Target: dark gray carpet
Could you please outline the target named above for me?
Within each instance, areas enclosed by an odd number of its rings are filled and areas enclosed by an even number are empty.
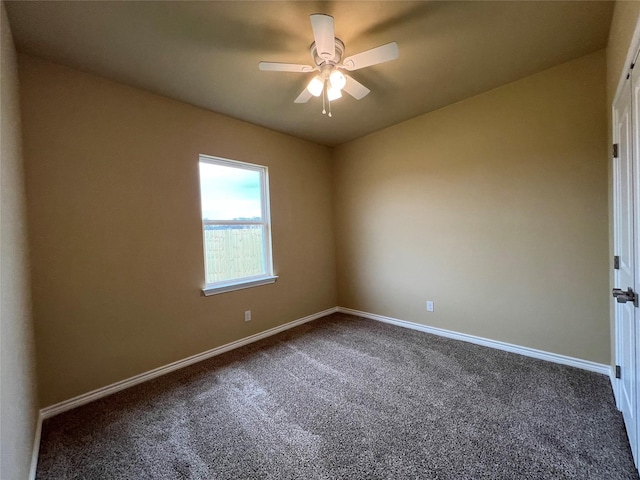
[[[615,407],[608,377],[346,315],[335,314],[135,387],[47,420],[43,427],[37,479],[51,479],[529,479],[637,479],[621,417]]]

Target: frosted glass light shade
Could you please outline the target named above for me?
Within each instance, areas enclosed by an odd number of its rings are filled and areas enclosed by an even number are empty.
[[[338,99],[342,97],[341,91],[339,89],[335,88],[331,85],[329,85],[327,89],[327,96],[329,101],[332,101]]]
[[[307,89],[313,96],[317,97],[321,95],[324,87],[324,83],[320,76],[315,76],[309,83],[307,87]]]
[[[331,86],[335,89],[340,90],[346,85],[346,77],[338,70],[333,70],[330,75],[329,78]]]

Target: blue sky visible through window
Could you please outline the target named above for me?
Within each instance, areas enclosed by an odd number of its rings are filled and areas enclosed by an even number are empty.
[[[200,162],[200,176],[203,219],[218,220],[249,219],[261,219],[260,173],[255,171]]]

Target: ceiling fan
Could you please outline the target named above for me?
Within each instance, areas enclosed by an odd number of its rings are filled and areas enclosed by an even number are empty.
[[[331,102],[341,97],[343,90],[358,100],[369,94],[370,90],[341,70],[353,71],[397,59],[399,55],[398,44],[393,42],[344,58],[342,56],[345,50],[345,45],[340,39],[335,37],[334,20],[332,16],[324,14],[310,14],[314,40],[310,47],[310,52],[315,65],[307,65],[270,62],[259,62],[259,69],[263,71],[274,71],[308,73],[315,71],[319,72],[311,80],[307,86],[293,102],[298,103],[306,103],[314,96],[323,98],[323,108],[322,113],[331,117]]]

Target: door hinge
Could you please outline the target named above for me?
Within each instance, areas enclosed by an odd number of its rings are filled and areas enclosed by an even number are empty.
[[[618,158],[618,144],[616,143],[614,144],[613,145],[613,158]]]
[[[621,367],[620,365],[616,365],[615,368],[615,377],[618,379],[622,378],[621,377]]]
[[[614,269],[620,269],[620,256],[616,256],[618,255],[614,256]]]

